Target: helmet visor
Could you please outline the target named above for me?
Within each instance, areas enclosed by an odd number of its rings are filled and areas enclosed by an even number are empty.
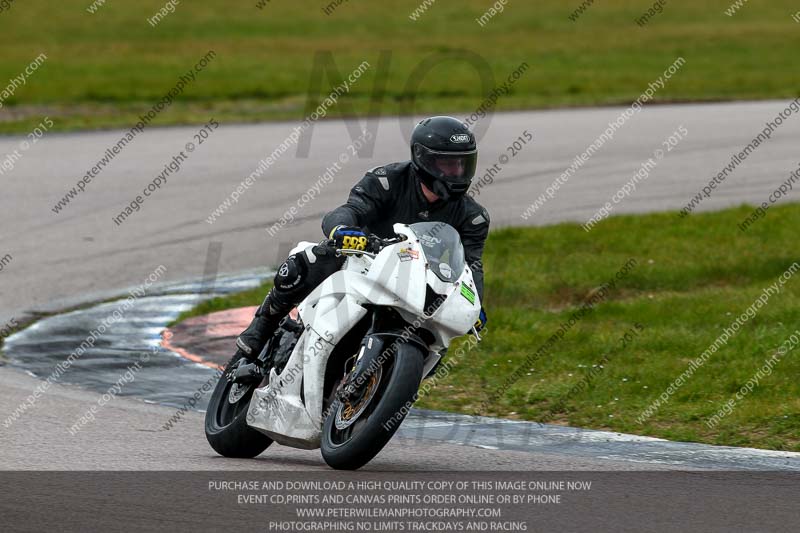
[[[415,154],[418,165],[426,172],[435,178],[456,189],[468,188],[475,173],[477,162],[477,150],[462,152],[444,152],[432,150],[420,144],[415,144]]]

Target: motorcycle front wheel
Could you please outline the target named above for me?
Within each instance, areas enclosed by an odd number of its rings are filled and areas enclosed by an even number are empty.
[[[423,368],[423,354],[420,347],[407,343],[399,346],[394,356],[388,359],[370,375],[365,385],[344,403],[337,399],[332,403],[324,422],[321,443],[322,456],[328,465],[336,469],[353,470],[360,468],[374,458],[388,442],[394,434],[413,403],[421,381]]]

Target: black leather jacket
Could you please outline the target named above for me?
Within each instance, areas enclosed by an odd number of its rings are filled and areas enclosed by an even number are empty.
[[[390,164],[372,169],[352,188],[347,202],[326,215],[321,224],[326,238],[336,225],[357,226],[384,238],[393,236],[393,223],[409,224],[430,221],[448,223],[459,232],[464,247],[466,260],[472,270],[479,296],[483,301],[483,267],[481,258],[488,233],[490,220],[487,211],[472,198],[466,195],[450,202],[439,201],[433,204],[428,203],[421,190],[421,184],[409,161]]]

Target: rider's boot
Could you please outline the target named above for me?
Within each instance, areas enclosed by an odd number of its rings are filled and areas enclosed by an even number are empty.
[[[241,333],[236,342],[237,354],[249,360],[255,360],[276,330],[281,320],[291,309],[291,305],[280,305],[280,298],[276,298],[274,288],[267,295],[262,305],[258,308],[250,325]]]
[[[281,306],[277,305],[273,289],[267,295],[263,303],[257,310],[253,319],[248,327],[241,333],[236,342],[237,349],[236,356],[245,359],[246,363],[240,365],[234,374],[229,377],[234,381],[244,383],[262,381],[264,370],[256,360],[269,339],[276,331],[280,321],[286,313]]]

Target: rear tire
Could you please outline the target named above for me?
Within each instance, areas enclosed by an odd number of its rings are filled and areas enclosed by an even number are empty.
[[[213,392],[208,405],[205,418],[205,431],[208,442],[217,453],[225,457],[236,458],[252,458],[262,453],[273,441],[262,433],[248,426],[247,421],[247,414],[255,386],[251,385],[249,390],[237,401],[233,405],[229,401],[229,395],[234,385],[228,381],[227,376],[237,365],[242,356],[234,356],[227,365]]]
[[[322,456],[328,465],[335,469],[350,470],[358,469],[374,458],[391,439],[407,413],[406,407],[412,405],[418,391],[422,376],[423,366],[423,354],[417,346],[403,343],[398,349],[394,357],[383,364],[378,390],[370,400],[368,405],[353,424],[350,435],[336,427],[336,419],[342,405],[338,399],[334,401],[324,422],[321,443]]]

